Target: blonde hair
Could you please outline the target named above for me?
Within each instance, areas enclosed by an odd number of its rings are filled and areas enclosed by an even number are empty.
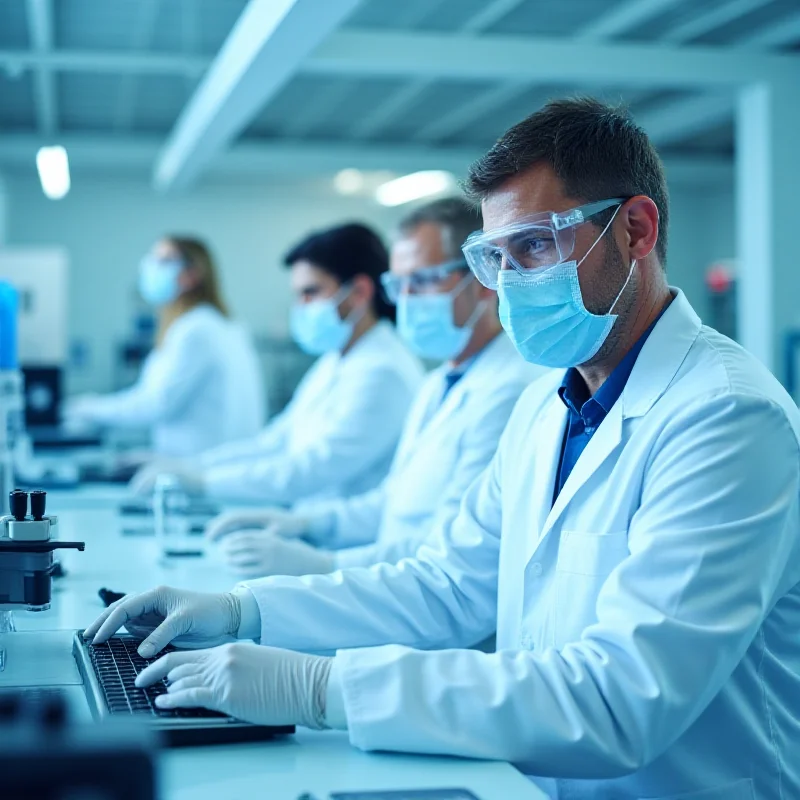
[[[163,237],[162,241],[170,244],[178,253],[184,267],[192,269],[197,273],[199,280],[194,287],[181,295],[160,312],[156,344],[160,345],[171,325],[182,315],[199,305],[206,304],[213,306],[224,316],[230,316],[227,307],[222,297],[215,262],[207,245],[198,239],[171,235]]]

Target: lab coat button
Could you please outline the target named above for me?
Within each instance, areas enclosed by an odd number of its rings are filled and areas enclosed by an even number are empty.
[[[534,576],[538,577],[542,575],[543,569],[541,563],[537,562],[531,565],[531,572]]]

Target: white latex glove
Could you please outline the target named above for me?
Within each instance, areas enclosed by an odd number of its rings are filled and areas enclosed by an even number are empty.
[[[164,474],[168,474],[174,477],[181,487],[189,494],[203,494],[205,490],[205,481],[203,472],[188,466],[182,461],[177,460],[171,461],[159,460],[138,470],[129,483],[129,489],[135,496],[145,496],[152,493],[158,476]]]
[[[149,658],[170,643],[186,648],[206,648],[232,641],[238,632],[241,620],[241,603],[235,595],[228,593],[203,593],[162,587],[144,593],[129,595],[109,606],[84,632],[84,639],[92,639],[93,645],[104,642],[124,626],[131,635],[144,640],[137,650],[142,657]]]
[[[97,409],[102,396],[95,393],[90,393],[68,398],[63,402],[61,410],[61,418],[66,427],[74,427],[84,425],[93,421]]]
[[[277,508],[266,508],[257,510],[226,512],[221,514],[210,521],[206,526],[205,535],[210,540],[216,540],[233,532],[251,529],[267,529],[273,534],[288,538],[300,537],[309,531],[309,521],[307,517]]]
[[[325,703],[328,681],[333,659],[251,644],[237,643],[208,650],[169,653],[141,672],[136,679],[137,687],[146,687],[166,678],[169,683],[168,693],[155,698],[160,708],[201,707],[227,714],[247,722],[264,725],[280,725],[295,724],[317,729],[325,729]]]
[[[221,555],[227,566],[241,577],[264,577],[272,575],[289,575],[326,574],[336,570],[334,554],[314,547],[297,539],[284,539],[268,530],[231,533],[222,539],[220,546]]]

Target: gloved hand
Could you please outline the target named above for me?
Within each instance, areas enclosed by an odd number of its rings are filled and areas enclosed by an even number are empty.
[[[61,410],[61,418],[64,425],[69,428],[85,426],[85,425],[94,421],[96,411],[102,399],[101,395],[94,393],[89,393],[68,398],[63,402]]]
[[[159,475],[166,474],[173,476],[181,487],[189,494],[203,494],[205,490],[205,481],[203,472],[188,466],[184,462],[177,460],[159,460],[138,470],[129,483],[129,489],[135,496],[145,496],[152,493],[157,479]]]
[[[91,639],[93,644],[102,643],[124,626],[131,635],[144,640],[137,650],[142,657],[149,658],[170,643],[186,648],[206,648],[229,642],[237,635],[241,620],[241,603],[235,595],[228,593],[203,593],[162,587],[144,593],[129,595],[109,606],[84,632],[84,638]]]
[[[136,680],[137,687],[146,687],[164,678],[169,682],[168,693],[157,697],[156,703],[160,708],[201,707],[227,714],[244,721],[264,725],[296,724],[318,729],[325,728],[325,704],[328,680],[333,659],[251,644],[237,643],[208,650],[169,653],[141,672]]]
[[[336,570],[334,554],[314,547],[299,540],[282,538],[267,530],[232,533],[222,539],[220,548],[223,559],[228,567],[240,576],[253,578],[274,575],[289,575],[326,574]]]
[[[304,516],[278,508],[267,508],[258,510],[226,512],[221,514],[210,521],[206,526],[205,535],[210,540],[216,540],[227,534],[248,529],[266,529],[277,535],[288,538],[300,537],[309,531],[310,524],[308,518]]]

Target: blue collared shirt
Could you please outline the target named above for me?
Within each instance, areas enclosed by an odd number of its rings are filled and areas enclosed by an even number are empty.
[[[640,352],[650,334],[660,318],[660,315],[642,335],[616,367],[593,397],[584,380],[576,368],[568,369],[558,391],[560,397],[568,409],[568,422],[563,441],[553,499],[554,503],[589,441],[622,393]]]

